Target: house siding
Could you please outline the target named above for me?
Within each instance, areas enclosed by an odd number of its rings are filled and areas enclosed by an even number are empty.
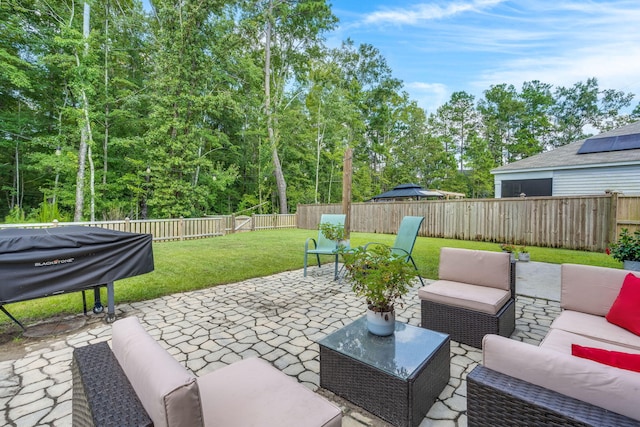
[[[533,171],[504,173],[496,174],[494,181],[496,198],[500,198],[502,193],[502,181],[531,179],[552,178],[552,196],[601,195],[608,191],[620,192],[626,195],[640,195],[640,168],[637,164],[630,166],[608,166],[587,168],[579,168],[551,171]]]
[[[553,173],[553,196],[586,195],[598,195],[603,194],[607,191],[613,191],[620,192],[626,195],[640,195],[640,168],[637,166],[621,166],[617,167],[607,167],[584,169],[558,170]]]

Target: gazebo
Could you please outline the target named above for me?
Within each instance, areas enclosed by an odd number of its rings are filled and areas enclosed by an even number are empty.
[[[406,184],[401,184],[388,191],[373,197],[370,201],[376,202],[385,201],[412,200],[419,200],[433,198],[441,199],[445,197],[445,195],[439,191],[429,190],[425,190],[417,184],[408,183]]]

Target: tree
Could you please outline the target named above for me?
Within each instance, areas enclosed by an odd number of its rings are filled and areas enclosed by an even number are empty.
[[[470,136],[468,149],[465,154],[467,159],[467,164],[469,171],[467,177],[470,185],[468,185],[470,196],[474,198],[482,198],[491,197],[494,193],[494,180],[490,170],[498,166],[489,149],[489,143],[475,133]]]
[[[515,136],[520,126],[520,122],[524,111],[524,104],[519,98],[514,85],[501,84],[493,86],[484,92],[484,99],[480,100],[478,104],[478,109],[482,117],[485,137],[488,144],[487,148],[491,153],[493,157],[493,164],[502,165],[517,157],[514,153],[514,147],[516,143]]]
[[[229,84],[221,81],[226,76],[209,71],[216,68],[215,63],[221,51],[211,49],[209,43],[215,32],[214,25],[224,25],[211,18],[215,15],[225,16],[222,5],[214,0],[201,3],[183,2],[174,3],[168,0],[163,0],[155,3],[156,22],[153,27],[154,33],[155,69],[150,83],[152,103],[149,131],[144,135],[148,149],[143,160],[151,169],[150,183],[145,192],[152,193],[147,202],[153,215],[157,217],[198,216],[208,211],[218,190],[225,188],[236,178],[237,166],[227,166],[211,157],[212,154],[227,150],[227,135],[219,130],[223,125],[222,117],[227,113],[232,115],[236,108],[235,102],[229,90]]]
[[[521,92],[519,96],[523,103],[524,108],[520,122],[520,126],[516,133],[516,152],[520,153],[521,159],[541,152],[551,145],[551,140],[553,133],[553,125],[550,120],[550,112],[553,105],[554,101],[551,91],[551,85],[535,80],[523,83]],[[519,160],[518,157],[513,160]]]
[[[597,79],[591,78],[584,82],[578,82],[570,88],[558,87],[555,92],[555,104],[552,110],[556,121],[556,138],[554,146],[561,146],[589,136],[585,131],[589,125],[601,131],[605,131],[631,122],[633,118],[627,115],[620,115],[620,110],[630,106],[634,95],[630,93],[612,90],[600,90]]]
[[[270,149],[272,154],[273,170],[276,182],[280,213],[288,213],[288,207],[286,183],[279,152],[281,130],[278,121],[287,104],[286,89],[292,78],[304,70],[310,58],[316,53],[321,41],[321,33],[332,28],[336,20],[324,0],[297,1],[293,0],[255,0],[249,10],[246,18],[265,31],[255,39],[264,42],[264,110],[267,133]]]
[[[445,145],[446,150],[455,148],[460,171],[464,170],[464,165],[465,151],[467,147],[469,135],[473,132],[477,132],[479,125],[479,117],[475,108],[474,101],[475,97],[463,91],[453,92],[449,101],[438,109],[436,115],[436,119],[439,123],[440,132],[447,142],[451,141],[456,147],[449,147]]]

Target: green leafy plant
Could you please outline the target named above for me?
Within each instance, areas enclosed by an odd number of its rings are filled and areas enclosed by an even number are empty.
[[[501,251],[512,253],[512,252],[516,252],[516,246],[513,244],[508,243],[504,243],[500,244]]]
[[[607,249],[607,253],[613,256],[613,258],[619,261],[640,261],[640,230],[636,230],[632,235],[627,228],[623,228],[616,243],[614,243]]]
[[[393,254],[389,245],[377,244],[370,248],[360,247],[343,252],[346,271],[346,276],[352,284],[352,289],[358,297],[364,297],[368,306],[372,311],[381,312],[393,311],[396,301],[402,301],[402,297],[408,293],[412,285],[412,281],[418,274],[411,264],[406,261],[405,256]]]
[[[528,248],[527,250],[526,246],[523,245],[519,247],[518,250],[519,253],[528,253]]]
[[[327,239],[332,240],[338,242],[344,239],[345,233],[344,226],[339,224],[334,224],[326,222],[319,224],[319,228],[322,233]]]

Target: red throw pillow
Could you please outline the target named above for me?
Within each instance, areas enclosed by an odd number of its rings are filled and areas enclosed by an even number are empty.
[[[576,344],[572,344],[572,355],[594,361],[611,366],[631,371],[640,372],[640,354],[633,354],[588,347],[584,347]]]
[[[625,278],[619,293],[611,308],[606,316],[606,320],[611,323],[626,329],[640,336],[640,279],[629,272]]]

